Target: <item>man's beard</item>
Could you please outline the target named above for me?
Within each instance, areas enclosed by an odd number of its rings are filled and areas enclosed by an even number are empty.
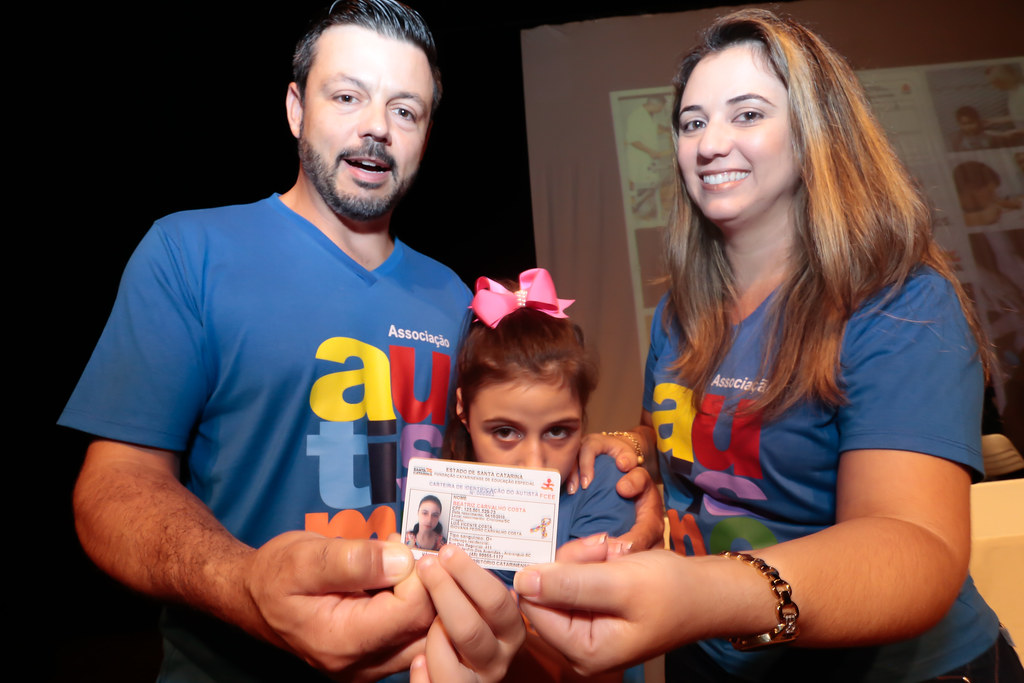
[[[390,213],[412,183],[415,173],[403,178],[398,175],[398,169],[395,162],[382,143],[371,140],[367,140],[360,149],[343,149],[336,158],[333,168],[328,167],[327,161],[316,151],[300,133],[298,145],[301,167],[323,200],[332,211],[342,217],[361,222],[378,219]],[[367,157],[379,160],[388,166],[395,182],[390,193],[385,196],[375,197],[361,197],[339,193],[337,179],[340,167],[348,157]],[[360,181],[355,181],[357,185],[361,185]],[[370,185],[365,189],[373,189]]]

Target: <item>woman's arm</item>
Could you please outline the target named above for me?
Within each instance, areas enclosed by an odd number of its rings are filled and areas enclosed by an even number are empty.
[[[664,536],[664,509],[661,497],[649,472],[657,473],[657,459],[656,442],[650,412],[642,411],[641,424],[630,430],[645,457],[644,463],[640,463],[633,443],[628,437],[597,433],[588,434],[584,439],[578,459],[578,469],[571,474],[567,486],[567,491],[576,492],[581,482],[583,488],[587,488],[594,479],[594,460],[600,455],[609,455],[615,458],[617,467],[625,474],[616,485],[617,492],[623,497],[635,500],[636,519],[633,527],[612,545],[619,552],[662,547]]]
[[[969,474],[960,466],[947,460],[908,451],[860,450],[842,454],[839,466],[837,524],[816,534],[753,552],[775,568],[793,588],[793,599],[800,609],[798,645],[815,647],[865,645],[913,637],[936,623],[950,607],[965,577],[969,553]],[[763,633],[776,626],[775,600],[764,577],[744,563],[716,556],[688,558],[666,552],[649,552],[619,558],[603,564],[534,566],[518,573],[515,584],[523,611],[541,635],[564,654],[580,672],[599,671],[641,660],[674,647],[709,637]]]

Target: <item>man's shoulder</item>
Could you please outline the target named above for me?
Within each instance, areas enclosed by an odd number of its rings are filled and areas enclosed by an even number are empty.
[[[167,230],[190,229],[197,227],[213,228],[241,224],[250,224],[254,221],[270,219],[280,213],[274,209],[274,203],[279,201],[275,195],[252,203],[229,205],[216,207],[178,211],[167,215],[157,220],[155,224]]]

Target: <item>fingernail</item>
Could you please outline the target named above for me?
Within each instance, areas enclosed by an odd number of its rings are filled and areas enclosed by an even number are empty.
[[[515,574],[514,581],[514,588],[519,595],[525,597],[533,597],[539,595],[541,578],[539,572],[528,570],[521,570]]]
[[[632,548],[632,542],[628,542],[626,543],[619,543],[608,555],[618,557],[624,556],[630,553]]]
[[[407,548],[401,544],[389,543],[384,546],[382,553],[382,565],[385,576],[388,580],[397,581],[402,579],[409,575],[413,567],[413,557]]]
[[[567,483],[566,488],[567,493],[570,495],[574,494],[576,491],[576,484],[571,481]]]
[[[588,546],[594,546],[602,544],[606,541],[607,537],[607,533],[600,533],[583,539],[583,545]]]
[[[590,479],[589,478],[585,476],[581,478],[581,484],[583,489],[589,488],[588,487],[590,483]]]

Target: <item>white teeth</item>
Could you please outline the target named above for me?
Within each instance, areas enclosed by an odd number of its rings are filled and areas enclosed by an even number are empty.
[[[748,176],[750,172],[744,172],[732,171],[730,172],[726,172],[702,176],[703,182],[710,185],[715,185],[727,182],[740,180]]]

